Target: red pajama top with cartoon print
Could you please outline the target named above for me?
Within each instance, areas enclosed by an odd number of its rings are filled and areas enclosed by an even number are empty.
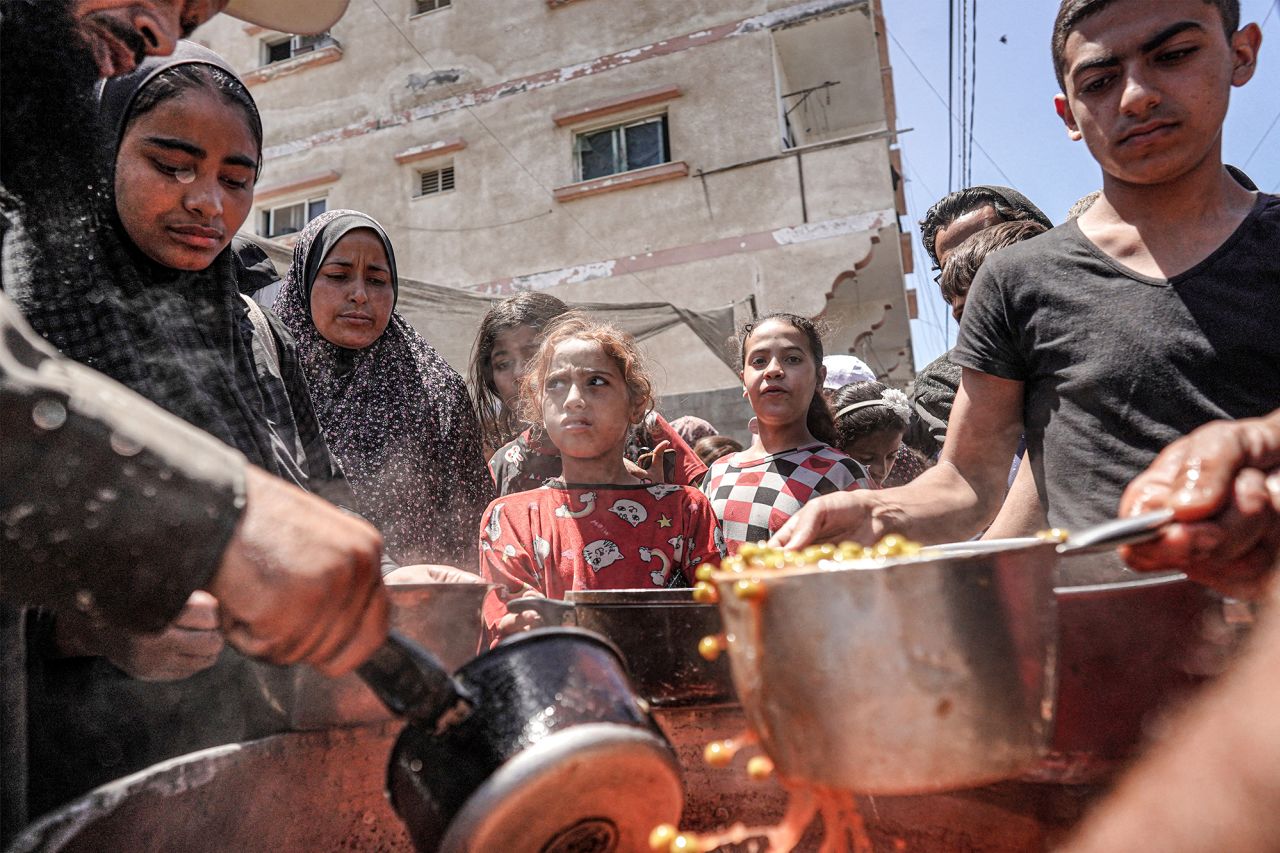
[[[692,585],[695,566],[705,561],[718,562],[724,552],[724,541],[709,501],[694,487],[666,484],[612,485],[568,484],[553,479],[540,488],[507,495],[489,504],[479,535],[480,574],[499,588],[485,599],[485,623],[491,630],[506,613],[505,601],[534,594],[561,600],[570,589],[659,589]]]

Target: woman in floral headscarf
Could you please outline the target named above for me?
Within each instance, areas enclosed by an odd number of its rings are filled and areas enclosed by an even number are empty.
[[[480,433],[463,379],[394,309],[399,288],[394,253],[384,229],[370,216],[351,210],[332,210],[312,220],[299,235],[292,264],[273,309],[295,337],[313,403],[330,449],[338,457],[366,515],[383,532],[389,553],[400,562],[474,566],[474,527],[493,495],[493,484],[482,458]]]

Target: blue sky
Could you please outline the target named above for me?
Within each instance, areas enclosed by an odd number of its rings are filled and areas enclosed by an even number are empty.
[[[1049,55],[1049,36],[1058,3],[1053,0],[967,0],[977,4],[977,46],[972,184],[1001,183],[1020,189],[1058,223],[1076,199],[1101,185],[1100,172],[1083,144],[1070,141],[1052,108],[1052,98],[1058,91]],[[913,129],[901,137],[916,270],[906,281],[920,293],[920,319],[911,322],[916,366],[921,367],[955,343],[956,326],[931,279],[933,274],[914,225],[929,206],[948,191],[948,4],[938,0],[882,0],[888,31],[899,127]],[[1280,192],[1280,4],[1280,0],[1242,0],[1242,21],[1263,23],[1263,44],[1256,75],[1246,87],[1234,91],[1224,131],[1224,160],[1245,169],[1264,192]]]

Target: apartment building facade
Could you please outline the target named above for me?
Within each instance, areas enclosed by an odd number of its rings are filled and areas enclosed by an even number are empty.
[[[736,304],[739,316],[785,310],[826,321],[829,352],[853,352],[899,387],[914,376],[902,265],[911,261],[899,219],[905,212],[895,134],[891,72],[878,0],[649,0],[353,0],[346,16],[325,35],[293,38],[222,17],[202,29],[197,36],[239,70],[260,105],[265,125],[265,165],[247,230],[283,241],[324,208],[356,208],[379,218],[392,237],[401,274],[410,278],[495,297],[527,289],[543,289],[571,302],[666,302],[695,311]],[[658,387],[677,407],[714,415],[741,398],[735,373],[688,330],[673,327],[644,342],[658,364]],[[418,324],[459,369],[476,331],[442,313]]]

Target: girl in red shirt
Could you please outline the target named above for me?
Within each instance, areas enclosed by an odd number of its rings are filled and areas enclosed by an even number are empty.
[[[723,540],[709,502],[695,487],[647,483],[627,472],[623,453],[630,430],[652,406],[652,388],[631,335],[571,313],[559,320],[547,332],[522,381],[520,401],[526,421],[541,422],[550,440],[561,450],[562,476],[536,489],[510,494],[492,502],[486,511],[479,537],[480,574],[499,588],[485,600],[484,615],[490,633],[503,635],[535,626],[539,619],[533,612],[507,613],[506,602],[516,597],[539,596],[560,599],[571,589],[657,589],[690,585],[696,565],[706,560],[717,560],[723,555]]]

